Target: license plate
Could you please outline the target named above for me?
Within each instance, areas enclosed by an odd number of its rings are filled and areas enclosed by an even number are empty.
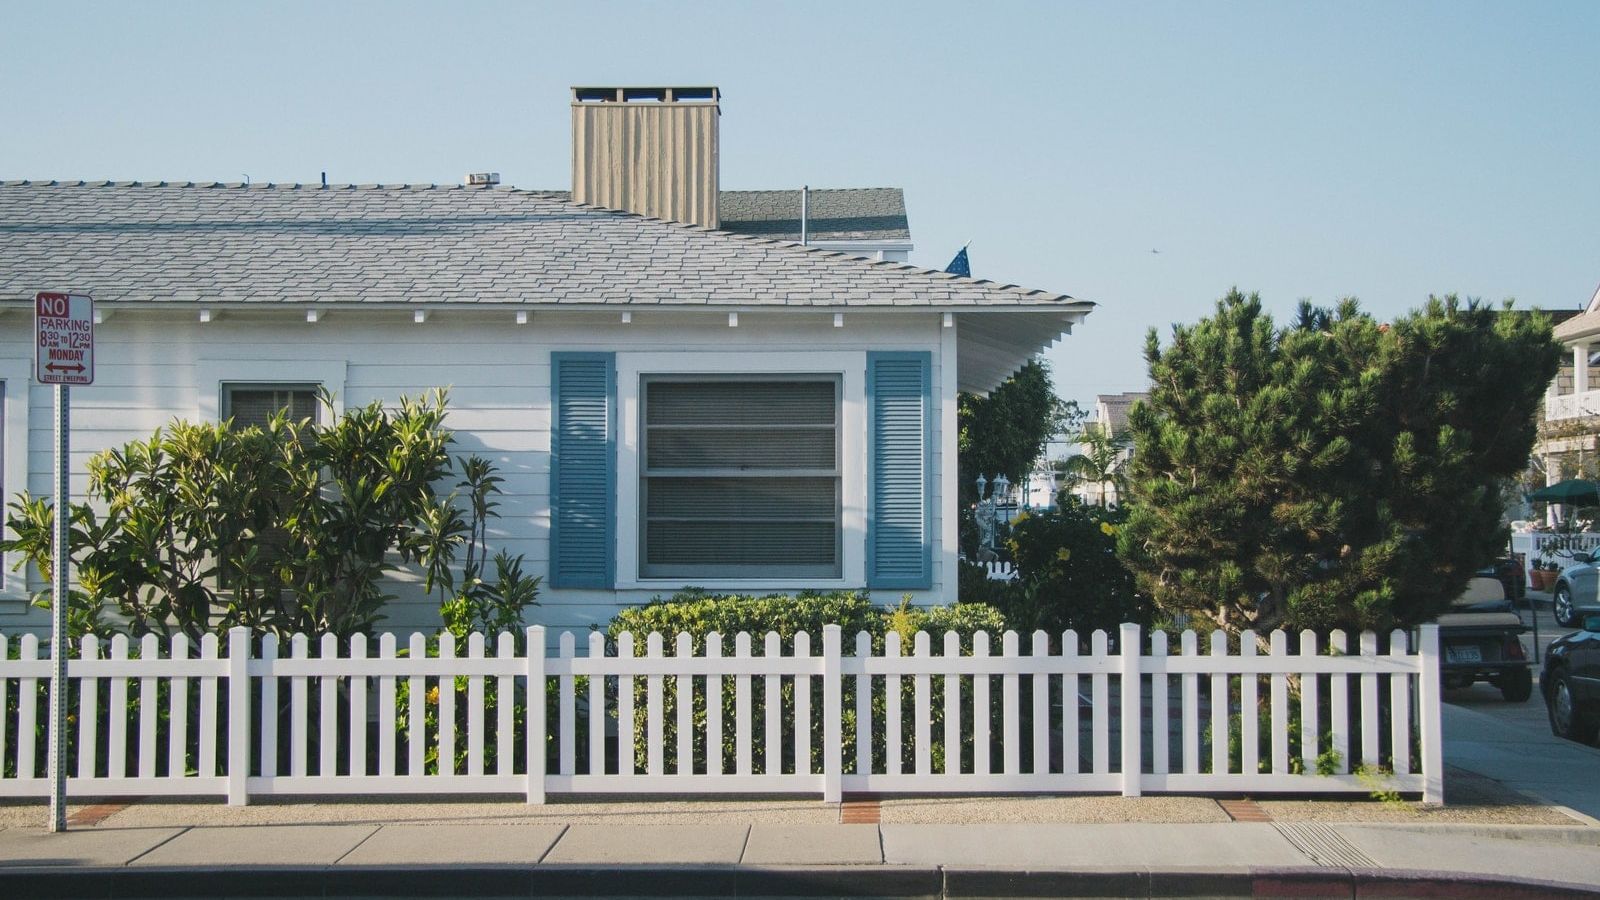
[[[1451,663],[1477,663],[1482,662],[1482,654],[1480,648],[1474,645],[1465,646],[1446,646],[1447,661]]]

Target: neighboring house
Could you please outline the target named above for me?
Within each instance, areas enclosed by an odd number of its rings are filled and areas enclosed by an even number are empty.
[[[1093,308],[1076,298],[850,256],[891,252],[909,237],[898,192],[813,192],[814,209],[831,221],[851,220],[849,199],[870,196],[870,228],[820,227],[817,235],[873,245],[832,250],[717,230],[717,224],[787,221],[768,194],[735,196],[739,220],[719,216],[714,93],[673,92],[639,102],[580,89],[574,99],[574,199],[504,187],[36,182],[0,183],[0,492],[50,494],[50,390],[30,383],[32,295],[41,289],[91,293],[98,304],[96,385],[73,390],[73,493],[82,496],[88,455],[144,436],[173,419],[256,421],[285,404],[305,413],[317,387],[333,392],[336,410],[449,386],[457,452],[489,456],[506,478],[493,544],[523,556],[546,580],[534,621],[562,628],[606,621],[616,608],[687,586],[758,591],[837,587],[873,589],[886,603],[908,592],[919,604],[956,599],[956,392],[987,392]],[[5,560],[0,628],[40,628],[48,617],[24,604],[30,586]],[[402,585],[384,629],[437,628],[437,608],[416,585]]]
[[[1123,437],[1131,442],[1117,452],[1113,465],[1119,470],[1133,457],[1134,449],[1128,434],[1128,413],[1134,403],[1148,397],[1148,392],[1126,392],[1112,395],[1097,395],[1095,420],[1085,426],[1109,438]],[[1072,486],[1072,493],[1087,505],[1116,505],[1119,501],[1116,484],[1112,481],[1081,480]],[[1077,452],[1087,452],[1087,448],[1080,445]]]
[[[1600,443],[1600,364],[1600,289],[1597,290],[1584,310],[1547,312],[1555,322],[1554,337],[1568,348],[1569,354],[1548,389],[1543,402],[1543,413],[1534,454],[1537,462],[1542,465],[1547,485],[1571,477],[1594,477],[1600,465]]]

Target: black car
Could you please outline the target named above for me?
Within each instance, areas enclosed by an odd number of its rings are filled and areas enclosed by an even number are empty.
[[[1593,743],[1600,732],[1600,615],[1591,614],[1582,618],[1582,629],[1559,638],[1552,643],[1545,658],[1541,684],[1547,707],[1552,730],[1557,736],[1585,743]]]

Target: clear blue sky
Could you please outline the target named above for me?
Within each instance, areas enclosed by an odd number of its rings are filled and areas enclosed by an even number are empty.
[[[723,88],[722,175],[724,188],[899,186],[906,190],[918,264],[940,267],[969,239],[974,275],[1091,298],[1100,308],[1049,354],[1060,393],[1075,398],[1143,386],[1143,332],[1202,317],[1230,286],[1259,291],[1275,312],[1352,295],[1386,318],[1444,291],[1557,309],[1582,305],[1600,280],[1600,3],[831,3],[100,3],[12,3],[0,7],[0,177],[295,181],[457,182],[466,171],[495,170],[515,186],[564,189],[569,183],[567,88],[578,83],[715,84]]]

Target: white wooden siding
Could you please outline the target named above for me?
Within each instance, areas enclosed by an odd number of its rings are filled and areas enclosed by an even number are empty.
[[[148,436],[175,418],[204,420],[216,415],[219,381],[331,381],[342,407],[397,400],[441,385],[450,387],[448,426],[456,432],[455,453],[488,456],[504,476],[501,518],[491,530],[492,547],[525,556],[526,572],[547,573],[549,532],[550,364],[551,351],[693,354],[705,359],[746,359],[755,364],[776,352],[845,354],[862,362],[867,350],[932,350],[934,383],[949,391],[956,380],[941,364],[954,361],[954,347],[937,315],[847,313],[845,328],[833,328],[831,313],[744,313],[737,328],[728,328],[725,314],[634,314],[632,324],[622,324],[619,314],[535,312],[528,325],[515,325],[511,310],[491,313],[436,311],[427,323],[415,324],[406,312],[328,311],[313,325],[297,313],[221,312],[211,323],[199,324],[191,312],[119,311],[97,327],[97,384],[73,391],[73,492],[80,500],[87,486],[86,463],[94,453]],[[50,390],[26,382],[29,343],[14,338],[26,330],[26,316],[13,313],[0,318],[0,374],[26,409],[26,433],[5,438],[25,461],[27,489],[47,495],[51,481]],[[544,589],[530,620],[557,628],[581,628],[608,621],[617,609],[670,591],[670,584],[617,591]],[[387,607],[384,632],[437,628],[436,603],[421,595],[419,578],[399,572],[400,600]],[[47,629],[47,614],[24,606],[25,590],[13,579],[0,599],[0,630]],[[954,550],[935,545],[934,589],[913,594],[918,603],[955,600]],[[942,473],[954,436],[941,434],[950,417],[935,416],[934,472]],[[942,513],[953,472],[936,476],[936,516]],[[935,539],[955,532],[935,522]],[[636,492],[635,483],[621,481],[619,491]],[[860,545],[865,535],[856,531],[845,538]],[[953,395],[939,402],[953,409]],[[20,364],[22,377],[7,373]]]

